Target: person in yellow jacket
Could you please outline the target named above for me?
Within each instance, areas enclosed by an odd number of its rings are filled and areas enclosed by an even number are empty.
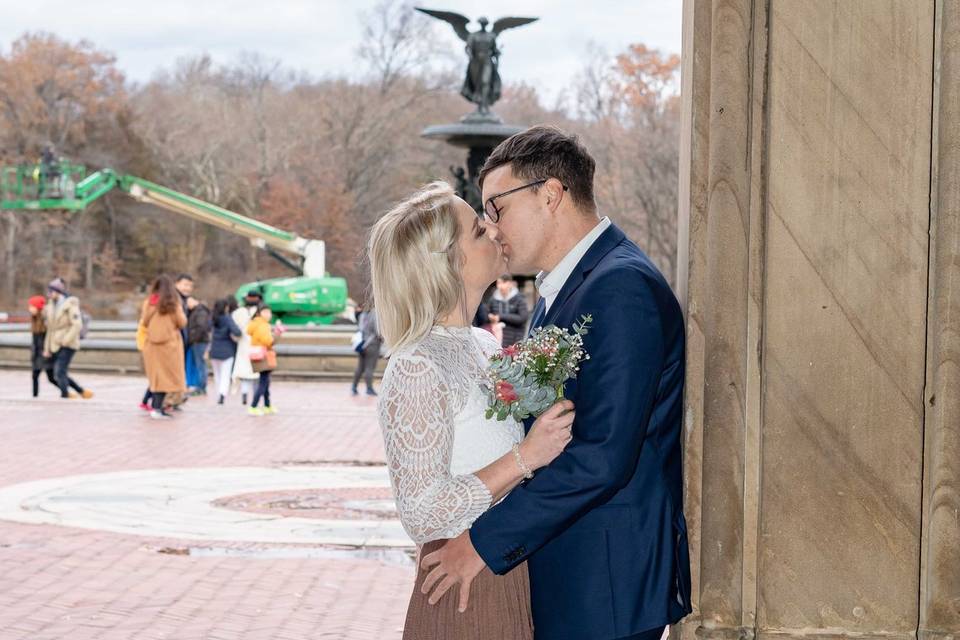
[[[259,306],[245,329],[250,338],[250,346],[249,355],[253,370],[259,374],[259,378],[248,413],[252,416],[259,416],[276,413],[276,409],[271,405],[270,392],[270,376],[277,366],[276,353],[274,349],[275,340],[284,332],[281,324],[271,328],[272,310],[266,306]],[[262,398],[263,408],[257,406]]]

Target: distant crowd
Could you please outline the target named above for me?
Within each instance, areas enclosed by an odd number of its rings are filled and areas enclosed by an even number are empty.
[[[256,417],[277,413],[270,396],[271,373],[277,368],[275,345],[286,329],[281,322],[271,326],[272,310],[263,303],[262,295],[254,290],[245,295],[242,306],[232,295],[217,299],[211,312],[204,303],[193,297],[194,281],[190,275],[182,274],[174,280],[163,274],[156,279],[142,305],[137,335],[137,346],[141,353],[149,385],[139,405],[155,419],[170,419],[173,411],[179,411],[190,396],[207,395],[208,359],[212,369],[218,404],[222,405],[233,390],[240,390],[242,405],[249,404],[248,413]]]
[[[163,274],[154,281],[141,305],[136,341],[148,383],[138,406],[156,420],[171,419],[191,397],[207,395],[210,369],[218,404],[223,405],[228,397],[238,393],[249,415],[256,417],[277,413],[271,397],[271,375],[277,368],[276,344],[287,328],[280,322],[272,323],[273,312],[256,289],[248,292],[240,303],[232,294],[215,300],[212,310],[193,295],[195,283],[191,274],[181,274],[174,279]],[[81,310],[79,298],[70,294],[62,277],[49,282],[46,296],[36,295],[27,300],[31,319],[32,395],[38,397],[42,374],[56,388],[62,398],[92,398],[94,393],[80,384],[70,373],[71,363],[89,327],[90,317]],[[504,347],[523,339],[530,316],[528,303],[510,274],[497,279],[495,288],[481,304],[472,324],[490,331]],[[361,379],[367,395],[375,397],[374,376],[383,348],[375,310],[357,306],[356,313],[358,327],[351,344],[358,357],[350,392],[358,396]]]

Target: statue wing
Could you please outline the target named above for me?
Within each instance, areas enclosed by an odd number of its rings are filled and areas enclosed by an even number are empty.
[[[444,21],[450,24],[456,33],[463,41],[467,41],[470,34],[467,27],[470,21],[468,18],[460,14],[453,12],[427,9],[415,6],[415,10],[430,16]]]
[[[493,34],[498,34],[508,29],[525,25],[536,21],[540,18],[514,17],[504,17],[496,20],[493,25],[492,30]]]

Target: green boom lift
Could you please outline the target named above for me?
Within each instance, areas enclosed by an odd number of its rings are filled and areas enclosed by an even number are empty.
[[[274,311],[276,318],[288,324],[329,324],[346,308],[347,286],[343,278],[328,276],[325,271],[325,246],[323,241],[305,238],[187,195],[134,176],[119,174],[110,169],[102,169],[88,175],[83,165],[61,162],[51,164],[22,165],[0,169],[0,210],[83,210],[98,198],[115,188],[134,198],[248,238],[253,245],[261,248],[298,273],[297,277],[279,278],[244,284],[236,291],[238,299],[254,288],[262,291],[265,301]],[[287,258],[283,253],[299,256],[299,264]]]

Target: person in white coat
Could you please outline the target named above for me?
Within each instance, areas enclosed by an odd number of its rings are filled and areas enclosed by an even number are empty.
[[[252,395],[256,382],[259,378],[259,374],[254,372],[249,356],[251,343],[251,337],[246,333],[246,328],[262,300],[262,295],[255,291],[251,291],[246,294],[242,305],[232,312],[231,316],[234,321],[241,331],[241,336],[237,344],[237,350],[234,362],[232,375],[234,386],[239,386],[242,400],[242,404],[246,405],[248,400]]]

